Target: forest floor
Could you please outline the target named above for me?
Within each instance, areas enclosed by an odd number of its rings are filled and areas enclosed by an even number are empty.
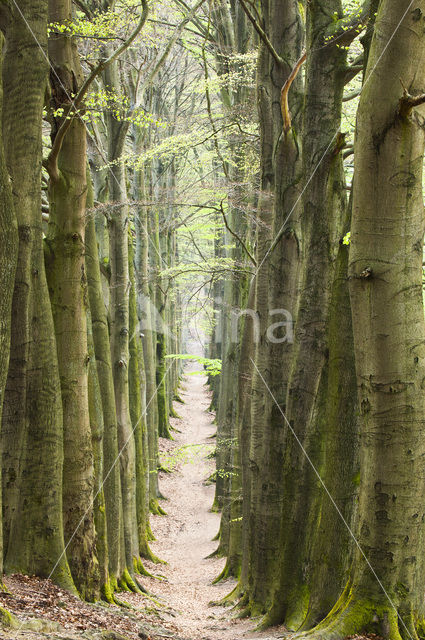
[[[168,564],[145,563],[146,569],[162,579],[145,577],[139,578],[153,598],[131,593],[120,594],[119,598],[127,603],[127,608],[101,604],[87,604],[48,581],[26,576],[7,576],[4,581],[9,593],[0,593],[0,605],[16,616],[14,627],[0,630],[0,638],[7,640],[138,640],[161,640],[168,638],[175,640],[226,640],[257,639],[270,640],[284,636],[284,628],[255,633],[253,620],[236,620],[229,608],[210,605],[227,595],[234,588],[235,582],[229,579],[213,586],[212,582],[226,564],[224,558],[207,558],[217,547],[217,542],[213,540],[219,529],[220,515],[211,511],[214,497],[214,484],[208,483],[208,479],[215,470],[214,458],[208,456],[215,448],[215,435],[214,415],[208,411],[210,398],[204,375],[192,375],[196,365],[191,365],[187,371],[180,394],[184,404],[174,403],[180,417],[171,419],[174,441],[160,439],[161,463],[169,471],[160,473],[160,487],[165,499],[160,503],[168,515],[151,517],[152,529],[157,540],[151,543],[152,551]]]

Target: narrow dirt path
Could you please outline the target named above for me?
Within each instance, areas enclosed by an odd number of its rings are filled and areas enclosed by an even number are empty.
[[[150,545],[156,555],[169,564],[160,566],[147,563],[147,568],[153,572],[163,574],[168,581],[148,580],[148,588],[174,611],[173,623],[179,628],[181,636],[188,640],[236,640],[247,637],[269,639],[282,637],[282,630],[270,630],[265,633],[253,633],[254,622],[247,620],[235,620],[228,608],[208,605],[212,601],[218,601],[231,591],[235,583],[231,579],[213,586],[212,581],[223,569],[225,562],[224,558],[207,558],[218,546],[213,539],[219,530],[220,515],[211,511],[214,495],[214,484],[206,486],[205,481],[214,471],[214,461],[206,457],[213,450],[215,441],[211,439],[217,429],[213,423],[214,415],[208,412],[210,400],[205,375],[189,375],[197,366],[192,366],[187,372],[181,394],[185,404],[175,403],[175,408],[181,419],[172,419],[172,425],[180,431],[173,431],[175,441],[161,441],[162,456],[165,464],[179,461],[173,473],[160,473],[160,488],[166,498],[161,504],[167,513],[167,517],[155,516],[151,519],[152,528],[157,540]]]
[[[157,539],[151,546],[156,555],[166,561],[167,565],[155,565],[146,561],[145,566],[154,574],[163,574],[165,581],[141,576],[141,582],[155,598],[133,593],[119,594],[119,598],[130,606],[126,608],[101,603],[89,604],[55,586],[48,580],[27,576],[7,576],[4,580],[9,591],[0,593],[0,605],[18,617],[13,628],[2,629],[0,616],[0,638],[6,640],[164,640],[228,640],[256,639],[269,640],[283,637],[284,629],[271,629],[263,633],[252,632],[255,624],[253,620],[235,620],[229,608],[208,605],[212,601],[219,601],[233,589],[235,583],[231,579],[213,586],[212,581],[222,570],[226,561],[222,558],[207,558],[216,548],[218,543],[213,540],[219,529],[220,515],[210,511],[214,496],[214,485],[204,483],[214,471],[214,460],[207,457],[215,445],[214,414],[208,412],[210,400],[205,375],[190,375],[188,369],[181,395],[185,404],[174,403],[181,419],[173,419],[175,441],[161,440],[162,462],[172,469],[172,473],[161,473],[160,487],[166,499],[161,503],[168,515],[152,517],[151,524]]]

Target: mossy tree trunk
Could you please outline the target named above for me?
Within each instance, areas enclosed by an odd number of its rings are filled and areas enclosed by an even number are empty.
[[[111,589],[117,589],[117,581],[121,576],[125,568],[121,561],[122,500],[120,470],[118,458],[118,434],[108,323],[107,312],[103,298],[94,213],[88,212],[85,240],[85,261],[86,267],[94,349],[102,407],[104,429],[103,438],[103,474],[106,515],[109,570]]]
[[[65,540],[68,545],[67,554],[73,578],[79,592],[84,599],[93,600],[99,597],[99,570],[96,556],[93,505],[94,483],[94,469],[88,395],[87,294],[87,284],[84,259],[87,185],[86,132],[84,122],[78,117],[74,117],[61,145],[57,158],[49,157],[47,163],[49,174],[49,229],[47,239],[46,263],[50,296],[54,320],[62,395],[64,439],[63,506]],[[51,80],[51,133],[52,145],[69,109],[71,96],[77,92],[83,80],[76,43],[65,33],[52,33],[49,39],[49,57],[52,65]],[[58,24],[67,24],[71,19],[71,2],[67,0],[51,0],[49,4],[49,21]],[[64,111],[64,116],[55,116],[54,112],[60,108]]]
[[[349,275],[360,413],[361,447],[358,541],[376,575],[372,571],[361,554],[357,552],[351,580],[338,604],[316,631],[325,637],[355,633],[359,630],[374,629],[384,637],[397,638],[417,637],[415,626],[423,621],[424,609],[422,589],[424,565],[420,550],[424,541],[423,476],[421,471],[424,452],[424,313],[422,295],[422,256],[424,225],[422,174],[424,146],[423,112],[400,86],[400,78],[412,96],[423,94],[425,86],[424,68],[425,44],[422,37],[425,3],[383,0],[379,7],[358,114],[355,152],[355,169]]]
[[[4,99],[3,108],[3,130],[7,168],[13,182],[14,203],[18,221],[19,241],[18,261],[13,298],[13,317],[10,360],[2,425],[5,513],[7,536],[5,571],[49,577],[69,590],[75,590],[65,553],[63,529],[62,500],[63,445],[61,392],[53,321],[45,273],[41,210],[42,112],[48,83],[47,46],[47,3],[23,0],[19,6],[23,15],[12,5],[6,31],[7,45],[3,62]]]
[[[129,274],[130,280],[129,321],[130,336],[129,345],[130,358],[129,365],[129,392],[131,421],[134,433],[136,456],[136,505],[139,553],[144,557],[149,557],[150,553],[148,545],[149,517],[149,450],[146,411],[146,378],[143,354],[143,348],[137,310],[137,288],[135,276],[133,237],[130,233],[129,242]],[[137,568],[141,573],[144,569],[138,560]]]
[[[346,203],[342,162],[337,133],[340,125],[342,98],[345,76],[345,51],[334,44],[322,49],[318,45],[326,39],[334,25],[334,16],[343,17],[341,3],[337,0],[332,6],[329,14],[323,12],[321,2],[311,2],[307,9],[307,60],[302,138],[304,187],[302,197],[302,212],[300,220],[302,255],[300,288],[293,354],[288,382],[285,412],[291,427],[281,418],[286,434],[285,452],[283,457],[282,514],[279,567],[275,580],[272,605],[265,620],[266,624],[284,621],[289,629],[298,629],[306,620],[311,594],[311,573],[317,559],[312,556],[311,549],[318,525],[321,511],[322,489],[305,453],[317,468],[322,469],[324,453],[331,424],[327,412],[326,396],[329,390],[329,325],[331,298],[335,267]],[[341,573],[330,561],[328,569],[333,575],[334,583],[342,581]],[[339,383],[337,377],[333,381],[333,394],[338,396]],[[346,434],[347,442],[351,442],[352,432]],[[338,521],[339,515],[335,510],[331,515]],[[318,597],[329,598],[329,594],[322,593]],[[345,458],[351,456],[350,450],[346,450]],[[352,472],[345,481],[352,482]]]
[[[129,294],[130,288],[128,246],[129,218],[130,213],[127,203],[127,193],[125,167],[121,157],[123,152],[125,137],[129,123],[120,121],[110,112],[107,116],[108,144],[108,160],[115,163],[110,167],[109,188],[110,197],[114,205],[109,219],[110,257],[111,278],[110,283],[110,332],[112,367],[113,371],[119,445],[125,552],[125,562],[129,571],[133,571],[134,564],[139,558],[136,501],[136,453],[133,429],[131,421],[129,402],[129,366],[130,362],[129,343]],[[114,62],[105,72],[104,80],[105,88],[116,92],[120,90],[119,70]]]
[[[89,303],[87,311],[88,353],[89,360],[88,387],[89,410],[94,464],[94,499],[93,506],[96,534],[96,545],[99,568],[101,595],[105,600],[113,602],[113,595],[109,575],[109,560],[106,507],[104,485],[104,442],[105,426],[103,413],[102,390],[100,384],[98,366],[96,359],[93,331],[93,320]],[[88,298],[90,303],[90,289],[96,286],[96,282],[101,283],[94,278],[92,272],[97,270],[99,279],[100,277],[95,229],[93,190],[89,169],[87,175],[88,186],[86,203],[87,209],[87,218],[85,238],[85,265],[87,277],[87,288]],[[109,354],[109,342],[107,342],[108,350]]]
[[[301,156],[297,136],[300,125],[299,106],[300,79],[296,80],[290,95],[291,110],[295,111],[292,125],[288,128],[282,119],[281,90],[300,56],[303,36],[297,2],[287,3],[284,7],[278,3],[264,1],[262,8],[264,23],[280,62],[274,60],[264,43],[260,44],[257,74],[257,93],[261,138],[261,188],[259,204],[260,218],[257,233],[257,269],[254,276],[255,304],[258,320],[254,351],[255,365],[252,372],[251,421],[249,458],[250,463],[249,570],[249,609],[252,615],[264,614],[270,605],[275,573],[278,569],[279,541],[283,498],[282,465],[285,433],[280,412],[265,385],[270,388],[279,405],[284,407],[292,349],[292,321],[296,315],[296,297],[298,280],[300,233],[299,227],[298,184],[301,172]],[[283,329],[271,331],[277,322]]]
[[[157,420],[158,410],[156,399],[156,382],[154,340],[155,334],[152,325],[151,303],[149,281],[150,272],[149,265],[149,250],[148,211],[147,207],[141,207],[136,220],[136,271],[138,282],[138,310],[140,321],[146,380],[147,427],[148,431],[149,463],[149,502],[151,511],[155,513],[158,509],[157,503],[158,497],[158,424]]]
[[[18,241],[17,222],[15,214],[10,179],[6,167],[3,143],[3,136],[1,133],[0,146],[0,289],[2,293],[0,304],[0,425],[4,398],[4,392],[7,376],[10,352],[12,298],[17,261],[18,249]],[[2,527],[0,524],[0,577],[3,572],[3,538]],[[2,81],[0,75],[0,116],[2,111]],[[0,52],[3,52],[4,38],[0,34]]]

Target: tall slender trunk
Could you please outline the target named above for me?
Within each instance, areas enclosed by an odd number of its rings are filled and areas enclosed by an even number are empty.
[[[295,304],[298,280],[300,234],[299,226],[298,187],[301,171],[301,158],[298,140],[299,116],[295,115],[291,128],[284,130],[281,107],[281,90],[301,53],[302,33],[297,2],[288,3],[285,7],[273,2],[264,2],[262,6],[264,20],[276,51],[283,61],[277,65],[263,44],[260,45],[257,78],[257,89],[261,139],[261,187],[257,236],[257,268],[254,279],[256,288],[255,299],[259,322],[259,329],[256,341],[252,379],[250,451],[250,500],[251,504],[249,546],[250,569],[249,582],[250,611],[254,615],[265,613],[272,603],[272,594],[278,569],[279,541],[283,500],[282,463],[284,454],[285,436],[281,415],[265,385],[270,388],[280,406],[284,405],[292,352],[291,335],[291,316],[295,319]],[[297,79],[290,95],[291,109],[299,111],[298,98],[301,80]],[[276,322],[285,327],[282,332],[271,330]]]
[[[89,410],[94,464],[94,501],[93,505],[96,534],[96,545],[99,564],[100,585],[102,597],[109,602],[113,602],[113,597],[109,575],[109,558],[106,505],[104,486],[104,450],[105,426],[103,410],[102,393],[96,356],[93,332],[93,319],[89,303],[87,313],[88,353],[89,360],[88,387]],[[98,270],[100,279],[97,246],[95,232],[95,221],[93,209],[93,188],[89,171],[87,169],[87,176],[88,186],[86,203],[87,207],[87,216],[85,240],[85,265],[87,276],[87,289],[89,301],[91,304],[90,290],[96,287],[96,278],[93,279],[93,271]],[[108,350],[109,354],[109,343],[107,342]]]
[[[84,599],[93,600],[98,598],[99,592],[98,562],[96,556],[93,505],[94,471],[88,396],[87,287],[84,258],[86,198],[87,191],[86,166],[86,133],[83,121],[75,116],[66,134],[54,166],[49,166],[49,228],[47,238],[46,265],[55,329],[62,395],[64,438],[63,505],[65,539],[68,544],[67,553],[72,575],[77,588]],[[49,56],[52,66],[50,78],[52,91],[51,110],[64,109],[65,116],[56,118],[52,113],[52,143],[69,108],[70,96],[78,90],[83,78],[76,43],[65,33],[52,33],[49,39]],[[71,0],[49,0],[49,19],[52,23],[65,24],[71,19]]]
[[[124,140],[128,124],[120,122],[112,113],[107,113],[108,146],[108,160],[115,163],[111,166],[109,177],[109,193],[114,206],[109,220],[110,260],[111,279],[110,284],[110,337],[119,445],[124,533],[125,559],[128,570],[133,571],[134,563],[139,557],[136,504],[136,451],[129,404],[129,294],[130,288],[128,251],[129,209],[127,202],[127,193],[125,167],[122,158]],[[115,63],[107,68],[104,77],[105,87],[109,90],[120,91],[118,67]],[[135,586],[127,572],[125,578],[131,589]]]
[[[85,255],[94,347],[101,398],[104,425],[103,446],[103,472],[105,501],[107,525],[107,535],[110,579],[111,589],[117,589],[117,581],[121,576],[125,567],[121,562],[121,555],[122,503],[120,469],[118,455],[118,433],[110,345],[107,312],[103,298],[97,240],[96,239],[95,218],[93,214],[88,214],[85,239],[86,243]]]
[[[3,142],[3,135],[1,132],[0,137],[0,290],[2,294],[0,302],[0,425],[4,398],[4,390],[7,378],[10,353],[12,298],[17,261],[18,249],[18,241],[17,222],[14,209],[11,185],[5,161]],[[3,572],[3,534],[2,526],[0,523],[0,577]],[[2,93],[2,79],[0,75],[0,113],[1,115],[3,98]],[[4,41],[3,35],[0,35],[0,53],[2,53]]]
[[[135,441],[136,459],[136,504],[139,552],[143,557],[149,557],[148,537],[149,523],[149,448],[146,415],[146,378],[143,354],[143,348],[137,312],[137,292],[135,276],[133,239],[130,234],[129,243],[129,275],[130,279],[129,322],[130,337],[129,346],[130,357],[129,366],[129,388],[130,412]],[[142,572],[143,568],[139,559],[137,569]]]

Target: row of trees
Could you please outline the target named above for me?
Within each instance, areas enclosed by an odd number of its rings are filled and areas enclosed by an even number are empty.
[[[325,638],[343,637],[366,631],[393,638],[417,638],[424,628],[424,572],[423,443],[425,412],[423,386],[424,315],[422,285],[424,215],[422,185],[424,141],[422,104],[425,90],[423,27],[425,4],[419,0],[374,0],[366,3],[313,0],[308,2],[263,0],[259,3],[242,0],[220,7],[229,14],[223,24],[228,54],[243,52],[243,30],[258,44],[256,96],[260,134],[260,169],[255,188],[243,184],[243,162],[234,155],[231,170],[238,173],[229,196],[231,212],[224,251],[240,263],[231,278],[222,283],[222,303],[215,308],[220,318],[210,353],[224,359],[220,381],[212,380],[213,400],[218,409],[216,507],[222,511],[218,552],[228,558],[221,578],[233,574],[239,582],[227,599],[238,603],[239,616],[261,616],[260,627],[283,622],[290,629]],[[252,90],[232,96],[234,110],[237,100],[253,103]],[[354,112],[358,112],[354,148],[348,136]],[[239,318],[241,339],[235,339],[234,319]]]
[[[2,56],[2,85],[0,257],[2,290],[0,335],[2,478],[2,546],[0,557],[5,571],[46,576],[84,598],[113,600],[116,590],[142,588],[138,577],[144,573],[142,558],[158,561],[149,549],[149,512],[160,514],[158,479],[158,435],[169,437],[169,416],[181,369],[165,356],[180,351],[179,289],[167,274],[178,260],[177,225],[172,222],[174,163],[145,153],[163,135],[160,122],[176,127],[182,112],[183,89],[170,97],[167,86],[170,77],[184,75],[187,85],[197,79],[185,48],[183,58],[173,60],[169,55],[198,6],[175,8],[169,25],[159,10],[150,17],[148,3],[78,2],[74,8],[69,0],[22,0],[1,6]],[[158,195],[168,188],[169,199]]]

